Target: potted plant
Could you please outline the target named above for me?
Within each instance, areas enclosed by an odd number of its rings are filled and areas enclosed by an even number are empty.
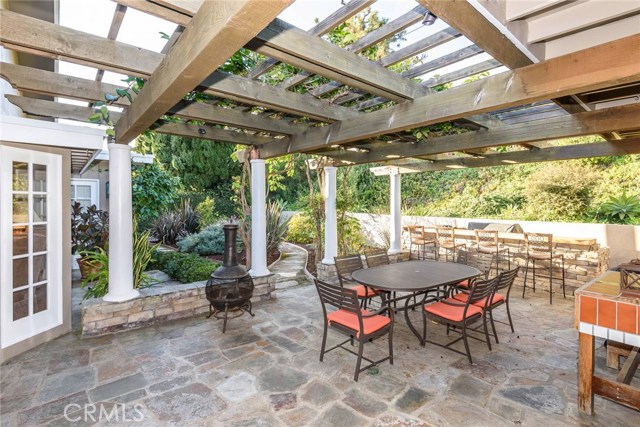
[[[94,205],[84,208],[76,201],[72,206],[72,253],[80,255],[80,257],[77,261],[79,266],[82,278],[86,278],[88,274],[99,266],[86,259],[87,253],[97,251],[101,249],[106,251],[108,244],[108,212],[100,210]]]

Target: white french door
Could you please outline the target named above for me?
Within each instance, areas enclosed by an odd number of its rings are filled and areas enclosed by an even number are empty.
[[[1,146],[0,154],[0,323],[1,348],[5,348],[62,324],[62,199],[61,155],[52,154]]]

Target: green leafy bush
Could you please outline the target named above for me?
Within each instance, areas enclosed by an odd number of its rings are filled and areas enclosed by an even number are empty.
[[[216,212],[216,205],[215,200],[212,196],[208,196],[196,206],[196,211],[199,215],[200,219],[200,224],[201,228],[204,228],[215,223],[218,219],[218,215]]]
[[[610,196],[609,200],[601,205],[598,211],[598,216],[602,219],[609,223],[630,224],[638,222],[640,219],[640,198],[635,195],[628,195],[624,192],[620,197]]]
[[[315,228],[309,213],[298,213],[291,217],[288,223],[288,229],[286,237],[287,241],[300,244],[309,244],[313,242]]]
[[[140,228],[145,229],[149,228],[153,219],[157,217],[161,212],[171,207],[174,203],[177,197],[177,192],[180,187],[180,182],[179,178],[174,177],[155,163],[150,164],[132,166],[132,194],[133,210],[137,218]]]
[[[179,252],[167,251],[156,251],[154,255],[154,268],[163,271],[173,279],[184,283],[188,283],[207,280],[211,274],[220,264],[203,258],[195,254],[188,254]]]
[[[338,243],[338,249],[340,254],[348,254],[360,252],[365,245],[366,241],[360,225],[360,222],[357,218],[346,215],[342,219],[338,218],[337,229],[339,242]]]
[[[224,243],[225,241],[223,227],[219,224],[214,224],[205,228],[199,233],[189,235],[180,241],[178,245],[180,252],[192,253],[196,253],[200,255],[205,255],[220,254],[224,253]]]
[[[574,164],[560,164],[554,163],[545,166],[529,176],[525,182],[525,192],[528,202],[528,210],[535,218],[543,220],[562,220],[569,221],[581,219],[590,204],[590,193],[595,181],[593,175],[582,166]]]

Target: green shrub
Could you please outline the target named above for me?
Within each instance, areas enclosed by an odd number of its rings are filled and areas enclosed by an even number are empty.
[[[343,219],[338,218],[337,229],[339,242],[338,243],[338,249],[340,254],[348,254],[361,252],[366,243],[366,240],[362,231],[359,220],[357,218],[346,215]]]
[[[132,168],[132,197],[133,209],[141,229],[146,229],[150,227],[152,221],[163,211],[171,207],[175,201],[180,184],[180,179],[173,176],[163,169],[156,163],[142,165],[134,165]]]
[[[179,242],[178,245],[180,252],[192,253],[196,253],[200,255],[205,255],[220,254],[224,253],[224,243],[225,241],[223,227],[219,224],[214,224],[205,228],[199,233],[189,235]]]
[[[545,221],[552,220],[570,221],[583,219],[590,202],[590,194],[595,180],[592,173],[583,166],[569,163],[554,163],[547,165],[529,176],[525,182],[525,193],[528,203],[528,210],[531,218]]]
[[[220,264],[203,258],[197,255],[170,251],[156,251],[154,257],[154,268],[163,271],[173,279],[184,283],[188,283],[207,280],[211,274]]]
[[[308,244],[313,243],[315,227],[309,214],[305,213],[299,213],[292,216],[288,222],[287,241],[300,244]]]
[[[216,206],[214,197],[208,196],[196,206],[196,211],[200,217],[200,225],[203,229],[208,226],[214,224],[218,219],[218,215],[215,209]]]

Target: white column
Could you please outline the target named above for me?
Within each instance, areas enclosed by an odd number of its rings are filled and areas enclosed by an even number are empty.
[[[132,200],[131,163],[131,146],[124,144],[109,143],[109,184],[110,188],[109,209],[109,291],[103,300],[116,302],[129,300],[138,297],[139,293],[133,286],[133,223]]]
[[[390,247],[388,253],[391,254],[396,254],[401,252],[401,231],[402,233],[401,224],[401,175],[399,172],[398,167],[390,170]]]
[[[265,160],[259,159],[251,159],[251,269],[249,273],[254,277],[268,276],[270,272],[267,267],[266,210],[266,183]]]
[[[330,166],[324,167],[325,179],[325,231],[324,254],[323,264],[334,264],[334,257],[338,255],[337,221],[336,206],[336,167]]]

